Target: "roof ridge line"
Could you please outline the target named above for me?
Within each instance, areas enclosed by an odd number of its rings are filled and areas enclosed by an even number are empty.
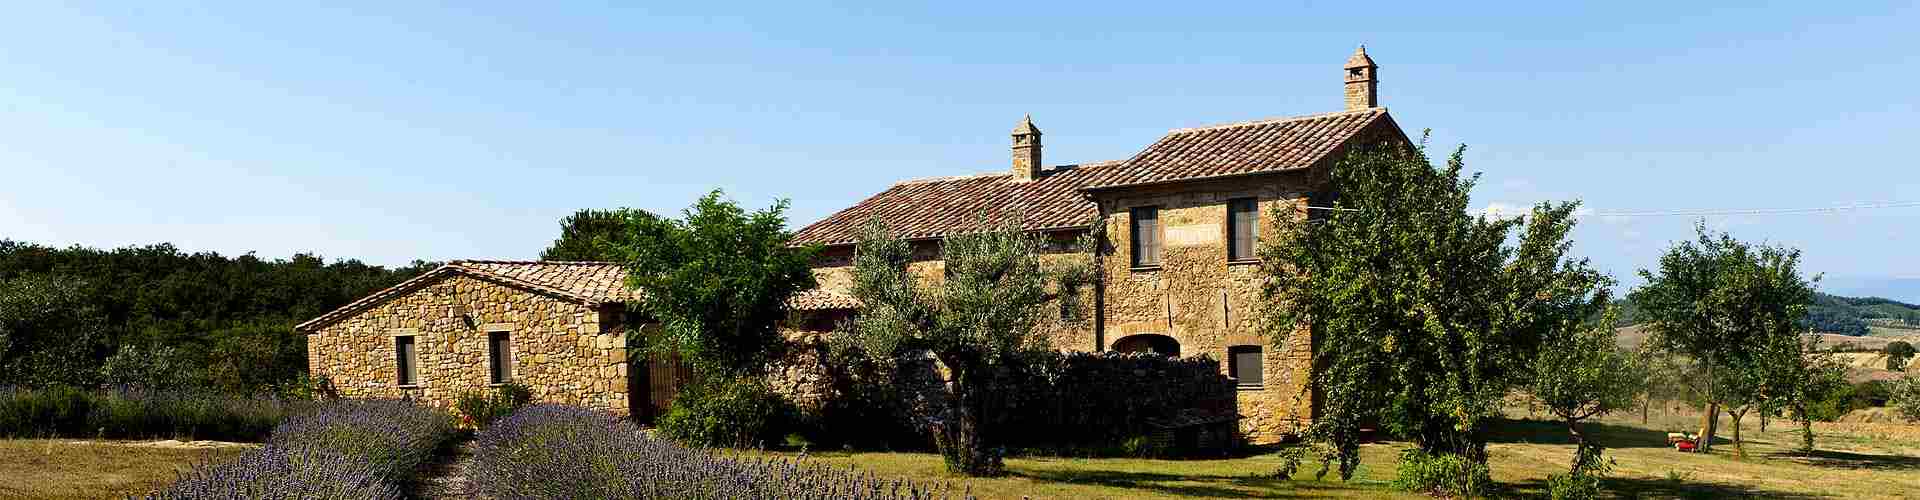
[[[1173,134],[1238,127],[1282,123],[1323,118],[1351,114],[1360,114],[1383,113],[1387,111],[1387,107],[1374,107],[1357,110],[1350,110],[1285,117],[1278,117],[1232,122],[1194,127],[1179,128],[1171,129],[1167,134]]]
[[[1002,171],[1000,172],[985,172],[947,176],[926,177],[896,181],[893,185],[895,186],[941,182],[1013,175],[1008,172]],[[1126,162],[1126,159],[1117,159],[1057,165],[1043,168],[1043,171],[1060,171],[1086,167],[1094,167],[1114,165]]]
[[[448,265],[461,264],[516,264],[539,265],[621,265],[621,263],[605,261],[559,261],[525,260],[479,259],[458,259],[447,262]]]

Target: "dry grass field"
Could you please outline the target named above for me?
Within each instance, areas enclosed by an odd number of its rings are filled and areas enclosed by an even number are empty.
[[[1730,441],[1722,440],[1715,454],[1682,454],[1665,446],[1664,432],[1697,427],[1697,415],[1654,412],[1644,425],[1637,415],[1615,415],[1588,427],[1606,446],[1617,466],[1605,486],[1617,498],[1920,498],[1920,425],[1883,423],[1817,423],[1820,452],[1802,456],[1790,450],[1798,438],[1791,422],[1772,422],[1765,433],[1751,417],[1744,424],[1747,458],[1737,459]],[[812,452],[809,459],[919,481],[944,481],[967,488],[985,499],[1123,498],[1158,499],[1227,498],[1426,498],[1389,489],[1401,443],[1391,442],[1363,446],[1364,463],[1354,481],[1311,477],[1317,466],[1309,464],[1297,480],[1278,480],[1270,475],[1281,462],[1272,453],[1208,460],[1103,459],[1028,457],[1010,459],[1006,477],[972,480],[945,475],[939,456],[931,453]],[[145,492],[174,478],[176,472],[197,461],[220,458],[245,449],[237,447],[206,449],[144,446],[138,443],[61,440],[0,440],[0,498],[105,498]],[[1555,423],[1525,419],[1524,412],[1497,425],[1490,451],[1494,476],[1510,498],[1541,495],[1546,476],[1564,469],[1573,449],[1562,428]],[[792,456],[794,451],[768,454]]]
[[[1606,488],[1617,498],[1920,498],[1920,425],[1817,423],[1820,451],[1804,457],[1790,451],[1799,438],[1789,422],[1771,422],[1766,432],[1758,432],[1758,420],[1749,418],[1744,427],[1747,459],[1736,459],[1731,440],[1723,440],[1714,455],[1677,453],[1665,445],[1664,432],[1697,426],[1697,416],[1675,414],[1641,424],[1637,416],[1612,417],[1588,429],[1610,447],[1608,454],[1617,463]],[[938,455],[921,453],[812,453],[810,458],[885,474],[970,485],[974,493],[986,499],[1117,498],[1162,499],[1199,498],[1427,498],[1389,490],[1397,455],[1405,443],[1382,443],[1363,446],[1364,464],[1353,482],[1342,482],[1332,475],[1317,481],[1310,475],[1318,466],[1309,465],[1302,478],[1291,481],[1273,479],[1270,474],[1280,463],[1271,453],[1224,460],[1180,460],[1029,458],[1009,459],[1007,477],[971,480],[945,475]],[[1562,427],[1551,422],[1515,420],[1501,423],[1490,448],[1494,476],[1511,497],[1541,496],[1547,475],[1565,470],[1573,449]]]
[[[174,480],[178,471],[200,461],[215,460],[238,453],[247,447],[241,446],[198,448],[190,447],[152,446],[147,443],[108,441],[83,441],[67,439],[25,439],[21,440],[0,440],[0,498],[71,499],[121,498],[133,494],[143,494]]]

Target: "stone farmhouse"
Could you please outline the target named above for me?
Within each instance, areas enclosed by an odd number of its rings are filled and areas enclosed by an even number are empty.
[[[972,229],[980,216],[1021,218],[1026,229],[1066,242],[1099,228],[1104,238],[1094,256],[1104,273],[1090,304],[1091,325],[1049,334],[1058,350],[1146,351],[1179,356],[1207,355],[1223,362],[1221,369],[1235,384],[1242,432],[1255,443],[1279,441],[1311,414],[1315,399],[1304,391],[1312,344],[1303,334],[1292,345],[1274,346],[1259,334],[1257,243],[1269,230],[1271,211],[1328,202],[1336,190],[1328,181],[1332,164],[1352,149],[1411,142],[1378,100],[1378,67],[1361,48],[1343,66],[1344,111],[1174,130],[1125,160],[1046,166],[1041,131],[1028,117],[1012,130],[1011,168],[987,175],[906,180],[796,232],[796,243],[824,246],[815,269],[821,287],[791,300],[796,320],[786,327],[795,339],[822,332],[859,309],[851,294],[853,249],[860,227],[879,219],[912,244],[918,257],[912,270],[935,280],[943,273],[939,247],[944,237]],[[308,334],[310,371],[330,377],[346,395],[396,397],[404,394],[444,403],[462,392],[513,380],[529,385],[540,400],[567,402],[641,417],[665,406],[676,368],[658,362],[630,372],[620,332],[630,325],[619,304],[630,298],[620,266],[608,263],[459,261],[299,325]],[[813,396],[804,359],[776,369],[777,386],[804,400]]]

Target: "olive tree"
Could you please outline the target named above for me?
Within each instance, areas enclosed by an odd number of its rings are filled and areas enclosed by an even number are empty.
[[[1093,236],[1080,239],[1085,259],[1043,260],[1043,237],[1025,232],[1013,221],[988,222],[982,219],[980,230],[947,237],[940,247],[946,273],[939,279],[927,279],[910,269],[912,247],[876,220],[863,228],[855,249],[854,294],[863,304],[854,320],[834,342],[861,349],[870,356],[893,358],[929,353],[944,368],[946,381],[932,424],[934,437],[950,472],[976,476],[999,474],[1003,467],[997,439],[988,424],[1005,391],[994,384],[1026,355],[1050,349],[1044,332],[1051,325],[1084,321],[1076,313],[1084,285],[1096,277],[1091,259]]]
[[[1633,406],[1644,385],[1644,371],[1636,366],[1634,357],[1616,348],[1616,336],[1609,320],[1594,324],[1570,324],[1551,331],[1534,362],[1529,391],[1553,414],[1562,420],[1576,445],[1571,472],[1578,473],[1599,458],[1601,447],[1581,430],[1580,423],[1584,420]]]

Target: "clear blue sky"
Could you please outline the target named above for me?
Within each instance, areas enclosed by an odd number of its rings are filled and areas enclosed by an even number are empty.
[[[644,7],[499,5],[287,7],[256,2],[183,6],[15,4],[0,19],[0,238],[109,247],[171,240],[185,249],[281,256],[303,251],[382,264],[461,258],[532,258],[556,234],[556,220],[578,208],[630,206],[671,214],[715,186],[752,207],[789,197],[796,228],[902,179],[1001,170],[1008,162],[1008,130],[1026,112],[1046,131],[1047,160],[1065,163],[1125,158],[1171,128],[1338,110],[1341,62],[1362,42],[1382,67],[1382,101],[1412,134],[1431,127],[1436,147],[1469,144],[1469,168],[1485,173],[1477,203],[1521,205],[1544,199],[1584,199],[1595,210],[1806,207],[1848,202],[1920,200],[1920,167],[1908,146],[1920,138],[1920,10],[1908,2],[1744,2],[1732,7],[1668,1],[1583,7],[1540,4],[1487,8],[1426,1],[1407,5],[1267,2],[1237,6],[944,2],[929,7],[901,1],[837,8],[686,2]],[[1801,247],[1809,270],[1840,277],[1920,277],[1920,207],[1839,215],[1713,218],[1708,222],[1745,238]],[[1689,236],[1689,218],[1605,220],[1591,216],[1577,234],[1579,250],[1622,279],[1652,262],[1668,241]]]

